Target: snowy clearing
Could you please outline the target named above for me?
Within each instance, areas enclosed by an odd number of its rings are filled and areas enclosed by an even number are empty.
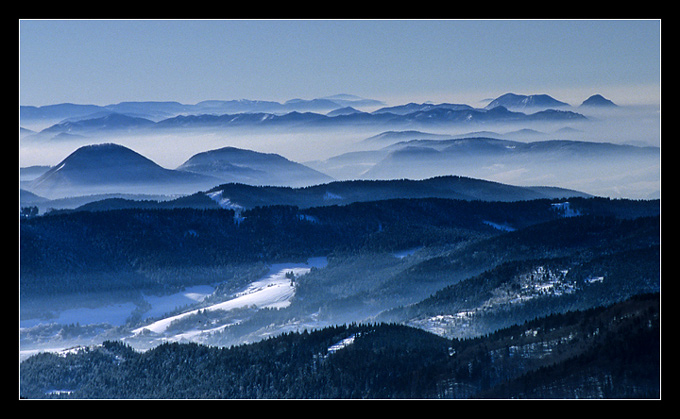
[[[409,249],[398,251],[393,253],[394,258],[402,259],[413,254],[422,248],[422,246],[421,246],[410,249]]]
[[[284,308],[288,306],[295,292],[295,283],[285,276],[291,272],[297,277],[308,273],[312,267],[323,267],[327,263],[326,258],[312,258],[305,264],[276,264],[272,265],[268,274],[259,280],[252,283],[243,290],[235,294],[228,300],[201,309],[197,309],[162,319],[145,326],[133,330],[133,335],[137,335],[146,330],[158,334],[165,332],[172,322],[196,314],[200,311],[215,311],[219,310],[226,311],[245,307],[266,308]]]
[[[332,354],[354,343],[354,341],[357,335],[355,334],[354,334],[349,337],[344,339],[337,343],[331,346],[327,349],[328,354]]]
[[[483,223],[492,227],[498,230],[509,232],[515,231],[515,228],[512,227],[506,224],[501,224],[490,221],[485,220]]]
[[[142,318],[147,319],[153,318],[160,319],[146,326],[135,329],[129,337],[143,337],[145,329],[154,334],[163,334],[173,321],[196,314],[203,310],[214,312],[220,310],[227,311],[240,308],[283,308],[288,306],[295,292],[295,284],[286,274],[292,272],[295,278],[306,274],[313,268],[324,268],[328,262],[326,257],[313,257],[305,263],[283,263],[271,265],[268,274],[249,285],[226,301],[166,318],[161,317],[182,307],[200,302],[213,293],[217,284],[193,286],[175,294],[163,296],[142,295],[148,306]],[[20,321],[20,331],[28,333],[31,328],[55,323],[63,325],[76,324],[83,326],[99,324],[106,324],[114,326],[123,326],[138,307],[132,302],[112,304],[95,308],[80,308],[64,310],[56,313],[56,317],[48,319],[32,319]],[[225,318],[220,322],[216,322],[213,327],[196,329],[192,327],[172,331],[172,336],[158,336],[159,341],[199,341],[209,335],[220,332],[229,326],[240,322],[241,319]],[[51,347],[44,344],[34,347],[29,341],[23,342],[23,334],[20,352],[20,361],[38,352],[59,352],[76,344],[72,341],[60,341]],[[85,345],[89,344],[93,337],[88,337]]]

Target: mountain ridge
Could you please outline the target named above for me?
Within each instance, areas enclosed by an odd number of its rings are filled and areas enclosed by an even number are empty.
[[[433,198],[511,202],[532,199],[548,199],[592,196],[581,192],[562,188],[538,187],[521,187],[472,178],[451,175],[419,180],[400,179],[388,180],[358,180],[338,181],[301,188],[261,187],[236,184],[220,185],[206,192],[218,196],[244,208],[252,208],[258,206],[283,205],[292,205],[302,208],[333,205],[346,205],[351,203],[376,201],[388,199]]]
[[[463,104],[439,103],[413,103],[383,108],[370,112],[359,111],[355,108],[366,102],[348,100],[335,102],[328,99],[314,99],[310,100],[294,99],[284,103],[259,101],[206,101],[193,105],[186,105],[176,102],[125,102],[108,106],[49,105],[39,108],[27,106],[20,106],[20,119],[26,122],[59,119],[56,123],[29,137],[39,138],[63,132],[85,132],[97,129],[140,129],[221,127],[238,126],[297,126],[302,125],[314,127],[359,124],[395,124],[405,126],[412,124],[426,125],[479,122],[522,122],[577,120],[588,120],[585,116],[575,112],[566,110],[559,111],[543,109],[531,114],[513,111],[496,101],[484,108],[476,108]],[[107,124],[102,118],[102,113],[114,115],[117,120]],[[345,109],[354,105],[356,112]]]

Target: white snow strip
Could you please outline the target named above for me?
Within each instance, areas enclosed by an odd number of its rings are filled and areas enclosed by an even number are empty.
[[[328,348],[328,354],[331,354],[336,352],[354,343],[355,337],[356,339],[356,334],[354,334],[349,337],[344,339]]]
[[[485,220],[483,223],[492,227],[499,230],[508,232],[515,231],[515,228],[512,227],[504,224],[501,224]]]
[[[241,205],[234,203],[228,198],[224,198],[222,195],[222,191],[218,191],[214,192],[205,194],[217,203],[221,208],[226,209],[230,209],[241,212],[244,208]]]
[[[311,258],[308,264],[276,264],[272,266],[268,275],[259,280],[252,283],[244,290],[233,295],[232,299],[203,308],[197,309],[162,319],[132,331],[135,336],[145,330],[159,334],[165,332],[172,322],[197,313],[201,310],[212,311],[222,310],[227,311],[239,308],[251,307],[260,308],[284,308],[288,306],[295,293],[295,284],[285,275],[290,271],[297,277],[308,273],[313,266],[320,267],[325,266],[326,258]]]
[[[393,255],[395,258],[402,259],[413,254],[417,251],[423,247],[417,247],[415,248],[400,251],[394,252]]]

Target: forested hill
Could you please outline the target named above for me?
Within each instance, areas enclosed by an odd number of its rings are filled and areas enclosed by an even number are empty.
[[[27,398],[185,398],[249,398],[635,398],[658,398],[660,394],[660,314],[659,297],[657,293],[638,296],[611,306],[548,316],[498,331],[490,335],[468,340],[448,340],[421,330],[395,324],[374,324],[334,326],[311,332],[288,333],[256,343],[226,348],[209,347],[196,344],[164,344],[140,354],[120,342],[104,342],[102,346],[75,349],[66,354],[41,353],[21,362],[20,395]]]
[[[77,212],[40,216],[20,221],[20,265],[22,276],[21,297],[39,293],[97,290],[103,284],[93,280],[96,275],[104,275],[101,280],[110,281],[106,287],[138,287],[158,285],[159,278],[149,279],[149,273],[164,268],[188,268],[260,261],[299,260],[334,252],[391,251],[447,243],[454,243],[492,236],[561,218],[566,216],[564,204],[554,205],[557,201],[541,200],[510,202],[492,202],[437,199],[400,199],[302,209],[290,206],[260,207],[237,213],[231,210],[172,209],[168,210],[131,209],[96,212]],[[595,216],[635,217],[659,215],[658,201],[626,201],[578,198],[570,201],[569,212]],[[122,274],[127,276],[104,279],[107,274]]]
[[[296,188],[277,186],[256,186],[238,183],[229,183],[221,185],[210,190],[168,201],[141,201],[129,199],[114,198],[104,199],[83,205],[79,210],[99,211],[111,209],[134,208],[216,208],[223,202],[222,206],[250,209],[259,206],[286,205],[302,208],[335,205],[346,205],[351,203],[403,198],[438,198],[466,200],[501,201],[505,202],[540,199],[552,199],[591,196],[582,192],[556,187],[523,187],[460,176],[441,176],[422,180],[397,179],[393,180],[366,180],[338,181],[312,186]]]
[[[302,208],[329,205],[345,205],[350,203],[403,198],[439,198],[464,200],[502,201],[506,202],[539,199],[549,199],[579,197],[589,197],[590,195],[577,191],[554,187],[523,187],[461,176],[440,176],[421,180],[398,179],[390,180],[359,180],[334,182],[302,188],[258,187],[231,183],[214,188],[207,193],[220,192],[223,197],[246,208],[268,205],[294,205]]]

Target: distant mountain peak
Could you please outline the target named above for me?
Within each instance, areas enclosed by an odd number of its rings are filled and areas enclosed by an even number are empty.
[[[215,184],[218,179],[166,169],[146,157],[122,145],[111,143],[84,145],[73,152],[59,163],[32,182],[28,188],[33,192],[53,198],[58,197],[83,195],[110,192],[112,187],[121,189],[116,192],[128,192],[141,187],[150,187],[152,191],[159,186],[172,185],[179,187],[190,185],[190,190]],[[169,188],[174,191],[179,189]]]
[[[580,106],[591,107],[614,107],[618,106],[615,103],[599,94],[596,94],[591,96],[583,102]]]
[[[326,116],[331,116],[329,117],[336,116],[345,115],[349,115],[362,112],[350,106],[349,106],[341,108],[337,109],[336,109],[326,114]]]
[[[97,157],[103,157],[105,156],[111,158],[115,157],[120,158],[136,158],[148,160],[147,158],[124,146],[113,143],[102,143],[98,144],[92,144],[83,146],[77,149],[62,161],[67,162],[79,159]]]
[[[501,106],[510,109],[542,108],[543,109],[569,106],[569,104],[564,102],[559,101],[546,94],[541,94],[523,95],[512,93],[506,93],[491,101],[485,108],[490,109]]]
[[[119,144],[109,143],[101,143],[82,146],[73,152],[41,177],[36,180],[37,183],[41,183],[45,180],[53,178],[58,174],[61,175],[73,173],[76,174],[78,179],[76,183],[89,183],[102,176],[92,176],[96,173],[110,175],[109,171],[118,171],[119,174],[127,169],[131,167],[159,167],[154,162],[132,150]],[[70,180],[75,183],[75,178]]]
[[[225,182],[245,183],[251,185],[269,185],[286,186],[293,185],[298,186],[325,183],[334,179],[326,175],[301,164],[289,160],[279,154],[271,153],[265,153],[229,146],[217,149],[205,151],[192,156],[176,170],[212,176],[221,179]]]

